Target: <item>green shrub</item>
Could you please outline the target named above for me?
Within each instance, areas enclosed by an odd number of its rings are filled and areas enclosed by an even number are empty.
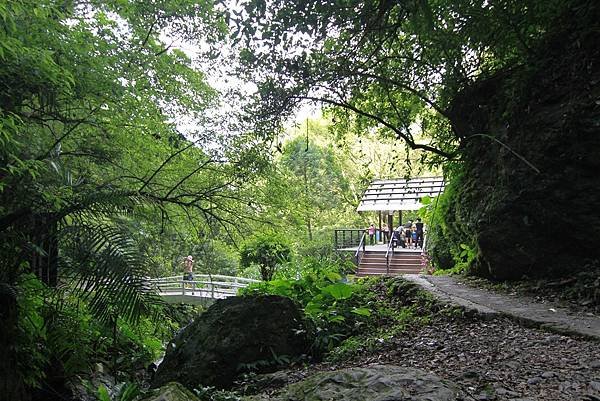
[[[427,252],[436,271],[447,270],[441,274],[452,272],[468,272],[476,260],[477,248],[474,233],[470,230],[461,213],[457,208],[457,198],[462,197],[463,169],[461,165],[450,165],[448,169],[450,180],[446,186],[444,192],[436,198],[427,198],[423,200],[424,206],[419,212],[427,225]],[[465,253],[468,248],[469,252]]]
[[[19,319],[14,343],[18,362],[15,377],[19,377],[30,390],[42,387],[55,379],[67,380],[77,377],[85,378],[94,368],[96,364],[102,364],[108,367],[118,380],[126,381],[135,379],[136,373],[158,358],[163,349],[163,343],[172,337],[179,324],[165,312],[173,312],[169,309],[156,311],[161,318],[160,324],[146,316],[142,316],[136,324],[121,319],[117,320],[116,330],[93,318],[85,302],[68,293],[47,287],[32,275],[23,275],[18,284],[17,299],[19,307]]]
[[[266,281],[272,280],[278,267],[282,264],[290,260],[291,256],[291,248],[285,238],[275,233],[259,233],[246,240],[242,245],[240,253],[240,264],[243,268],[247,268],[253,265],[258,265],[262,279]]]
[[[17,295],[18,315],[17,332],[14,339],[14,344],[17,361],[17,371],[14,376],[22,378],[22,382],[30,388],[39,388],[45,376],[45,369],[51,357],[46,344],[47,332],[43,314],[44,300],[48,289],[32,274],[22,275],[17,285]]]
[[[343,282],[343,272],[347,268],[346,264],[327,259],[305,258],[300,272],[301,276],[297,279],[280,279],[254,284],[243,290],[241,294],[274,294],[288,297],[299,303],[303,309],[306,316],[314,322],[316,328],[314,350],[316,355],[331,349],[345,338],[354,333],[357,328],[369,320],[371,313],[369,309],[361,305],[361,298],[358,294],[362,292],[362,286],[358,284],[351,284]]]
[[[444,307],[436,302],[432,296],[421,289],[415,284],[399,278],[373,278],[364,282],[358,295],[371,312],[370,320],[352,335],[346,339],[337,347],[327,354],[327,360],[334,362],[344,361],[367,352],[372,352],[380,350],[394,338],[402,335],[411,328],[428,324],[436,313],[445,311]]]

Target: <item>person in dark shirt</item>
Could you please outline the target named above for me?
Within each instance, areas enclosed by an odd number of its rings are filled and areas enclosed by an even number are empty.
[[[424,224],[421,220],[421,218],[417,218],[416,221],[415,225],[416,229],[416,246],[420,248],[424,247],[423,246],[424,234]]]
[[[413,226],[412,220],[408,220],[408,221],[404,226],[404,231],[406,240],[406,244],[409,249],[413,246],[412,235],[412,224]]]

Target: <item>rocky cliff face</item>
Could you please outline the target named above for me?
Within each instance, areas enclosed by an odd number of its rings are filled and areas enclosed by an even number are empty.
[[[564,17],[564,29],[551,35],[532,53],[529,62],[477,83],[457,97],[451,109],[455,128],[462,142],[464,162],[454,184],[456,190],[446,217],[455,234],[470,237],[476,246],[477,258],[473,272],[497,279],[558,275],[584,267],[587,259],[600,259],[600,42],[597,37],[600,27],[600,7],[591,5],[585,10]]]

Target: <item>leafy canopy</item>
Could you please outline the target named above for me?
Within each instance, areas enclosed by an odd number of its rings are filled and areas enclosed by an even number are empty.
[[[365,131],[378,130],[382,136],[400,138],[411,148],[428,151],[432,163],[456,157],[460,149],[455,117],[448,110],[457,93],[480,78],[490,76],[498,71],[521,63],[531,55],[532,44],[548,30],[548,22],[569,5],[562,1],[518,0],[423,0],[398,2],[353,0],[337,1],[310,0],[299,3],[282,0],[241,0],[243,10],[233,15],[243,68],[240,74],[257,83],[256,109],[258,129],[274,131],[302,101],[313,101],[329,106],[337,121],[355,120]]]

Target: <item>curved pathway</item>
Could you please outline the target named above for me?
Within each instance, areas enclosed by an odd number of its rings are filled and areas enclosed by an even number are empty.
[[[600,317],[592,314],[576,313],[549,303],[539,303],[528,297],[520,296],[513,296],[490,291],[486,289],[475,288],[463,283],[459,277],[447,276],[403,275],[405,279],[414,282],[440,299],[460,306],[484,316],[494,317],[500,315],[509,317],[526,326],[537,327],[554,332],[580,336],[600,341]]]

